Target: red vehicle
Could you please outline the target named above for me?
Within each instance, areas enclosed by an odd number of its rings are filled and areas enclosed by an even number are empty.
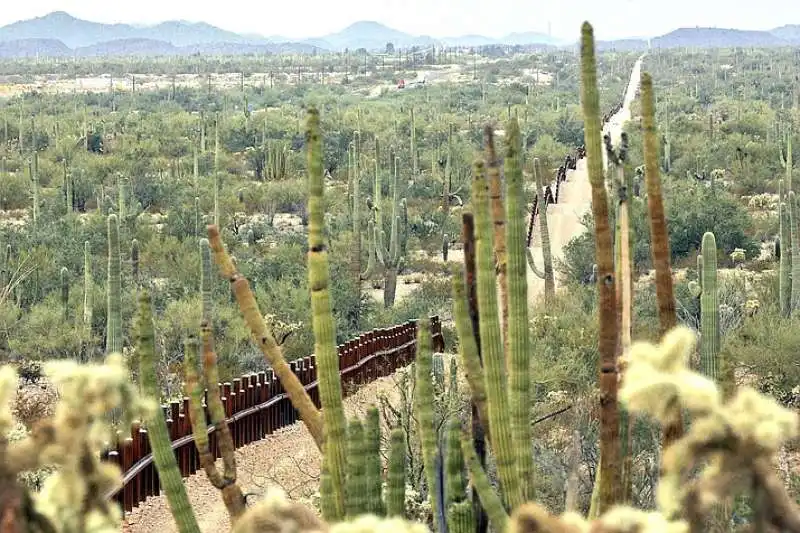
[[[398,89],[402,89],[405,88],[405,81],[406,80],[403,79],[399,80],[397,87]]]

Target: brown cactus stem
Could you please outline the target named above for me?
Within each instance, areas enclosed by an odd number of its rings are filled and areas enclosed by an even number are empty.
[[[652,77],[646,72],[641,74],[640,87],[643,133],[643,147],[645,163],[645,177],[651,238],[651,256],[655,271],[656,293],[661,336],[674,327],[677,322],[673,283],[670,261],[671,257],[658,163],[658,137],[656,129]],[[681,411],[676,407],[673,422],[664,426],[662,440],[665,448],[683,435],[683,424]]]
[[[494,237],[494,248],[498,282],[500,287],[501,320],[502,332],[505,353],[508,354],[508,287],[507,274],[508,262],[506,240],[506,219],[503,201],[503,190],[501,179],[500,164],[496,154],[493,128],[490,124],[484,128],[484,142],[485,158],[487,166],[487,175],[489,183],[489,195]]]
[[[207,399],[208,406],[215,429],[218,434],[217,442],[223,462],[222,485],[217,487],[221,492],[223,501],[234,523],[245,512],[245,498],[240,486],[236,482],[237,478],[235,452],[235,447],[229,425],[226,418],[223,404],[218,392],[219,373],[212,330],[210,322],[204,321],[201,326],[203,365],[205,380],[210,390]]]
[[[472,213],[464,212],[462,216],[462,234],[464,258],[466,291],[467,295],[468,307],[479,358],[481,357],[480,346],[479,320],[476,279],[475,238],[474,218]],[[485,469],[486,465],[486,432],[481,422],[476,404],[473,400],[471,404],[471,433],[473,441],[473,445],[481,467]],[[487,533],[489,523],[488,516],[481,504],[477,493],[473,491],[472,502],[476,520],[476,533]]]
[[[297,377],[291,370],[283,355],[282,350],[268,330],[247,280],[236,269],[230,256],[224,248],[218,228],[213,225],[208,225],[208,238],[215,260],[221,271],[222,276],[229,280],[235,298],[245,321],[257,345],[281,383],[295,408],[321,451],[324,443],[323,423],[321,414]]]
[[[592,192],[592,209],[595,231],[598,294],[600,375],[599,379],[600,397],[600,468],[597,474],[600,482],[598,515],[601,515],[618,501],[620,465],[619,429],[617,351],[619,334],[613,254],[614,247],[609,219],[609,208],[603,168],[600,114],[593,29],[587,21],[582,27],[581,50],[581,99],[584,116],[588,174]]]

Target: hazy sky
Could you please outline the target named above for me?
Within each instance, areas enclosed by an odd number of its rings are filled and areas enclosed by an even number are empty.
[[[105,0],[0,0],[0,25],[57,11],[65,11],[77,17],[100,22],[152,23],[175,19],[207,22],[232,31],[271,35],[278,34],[293,38],[317,36],[337,31],[358,20],[374,20],[403,31],[440,37],[468,34],[479,34],[496,37],[515,31],[548,31],[548,22],[554,37],[577,39],[581,22],[588,19],[594,26],[598,38],[612,38],[659,35],[682,26],[710,26],[749,29],[767,29],[785,24],[800,23],[800,3],[786,0],[761,0],[757,2],[712,0],[672,0],[665,2],[637,0],[380,0],[283,0],[271,1],[235,0],[214,1],[180,0],[140,0],[117,2]]]

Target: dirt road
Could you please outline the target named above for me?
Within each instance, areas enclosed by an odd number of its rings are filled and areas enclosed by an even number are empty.
[[[591,187],[589,183],[585,159],[578,161],[575,171],[568,171],[567,181],[561,184],[559,203],[548,206],[547,212],[551,250],[555,266],[556,259],[563,259],[563,250],[572,238],[579,236],[585,230],[580,221],[583,215],[591,209]],[[624,124],[631,118],[630,107],[638,92],[642,58],[639,58],[633,68],[629,84],[625,94],[622,109],[612,117],[604,126],[604,133],[610,133],[614,146],[618,142]],[[539,305],[544,291],[544,281],[528,268],[528,300],[531,307]],[[539,268],[542,269],[542,251],[537,229],[531,250]],[[557,288],[561,283],[557,276],[556,283]],[[603,154],[605,164],[605,151]]]

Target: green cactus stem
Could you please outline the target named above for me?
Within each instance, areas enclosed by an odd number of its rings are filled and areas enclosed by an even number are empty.
[[[406,432],[399,427],[392,430],[390,437],[390,446],[388,466],[386,499],[387,517],[398,517],[405,518],[405,494],[406,472]]]
[[[455,418],[448,421],[447,434],[447,440],[445,472],[445,507],[448,509],[454,504],[465,501],[466,497],[466,487],[464,477],[464,470],[465,466],[461,446],[461,425],[459,419]]]
[[[483,360],[488,404],[490,438],[495,454],[502,491],[506,505],[511,508],[521,505],[524,500],[516,462],[515,448],[511,424],[509,418],[508,382],[506,374],[506,359],[503,353],[503,344],[498,309],[492,227],[492,222],[489,212],[489,189],[482,161],[476,161],[475,165],[472,191],[475,217],[477,281],[481,354]]]
[[[367,512],[367,483],[365,459],[366,452],[363,426],[360,420],[356,418],[349,423],[347,433],[347,470],[345,491],[346,495],[346,515],[349,520]]]
[[[452,275],[454,316],[457,333],[459,340],[458,346],[462,363],[471,394],[471,398],[476,408],[480,422],[484,428],[489,426],[488,404],[483,369],[469,313],[465,285],[465,279],[463,271],[459,268],[452,268]]]
[[[485,510],[492,525],[494,530],[500,532],[506,531],[506,526],[508,522],[509,518],[502,501],[495,491],[486,473],[481,465],[470,438],[462,438],[462,451],[473,488],[478,494],[482,508]]]
[[[523,176],[521,159],[522,141],[518,121],[512,118],[506,129],[505,175],[507,184],[506,197],[507,236],[508,288],[509,321],[508,328],[509,389],[509,399],[514,450],[523,498],[527,500],[532,497],[530,488],[533,480],[533,464],[531,448],[532,437],[530,419],[531,402],[530,395],[530,381],[531,349],[529,335],[528,294],[526,259],[526,227],[524,217],[519,216],[525,209]],[[550,264],[550,290],[554,299],[554,287],[552,276],[552,263],[548,245],[545,249],[545,274]],[[542,237],[547,232],[544,225]]]
[[[599,513],[602,514],[618,501],[620,461],[619,428],[617,352],[619,335],[613,255],[613,243],[609,220],[608,202],[603,167],[601,128],[593,27],[586,21],[582,26],[581,47],[581,100],[583,109],[585,129],[585,142],[587,153],[587,168],[592,191],[592,210],[595,230],[596,260],[598,267],[599,318],[600,334],[598,350],[600,355],[600,466],[598,471],[599,491]]]
[[[382,472],[380,442],[381,436],[379,410],[374,406],[370,406],[367,411],[364,437],[365,441],[365,469],[367,497],[365,512],[379,516],[384,516],[386,512],[382,496]]]
[[[108,251],[107,287],[106,350],[106,354],[122,353],[121,294],[121,281],[120,277],[121,265],[118,218],[114,213],[107,217]]]
[[[166,421],[161,410],[157,409],[145,420],[148,438],[153,452],[153,458],[158,474],[160,486],[165,493],[175,523],[180,533],[201,533],[189,500],[171,443]],[[146,290],[141,290],[139,297],[139,305],[137,325],[137,352],[140,363],[140,374],[142,390],[152,398],[159,399],[161,395],[155,370],[155,340],[150,296]]]
[[[62,267],[60,271],[61,299],[63,318],[63,322],[69,322],[69,272],[66,267]]]
[[[93,286],[91,245],[89,241],[85,241],[84,246],[84,293],[83,316],[83,322],[86,327],[91,328],[93,309],[92,292]]]
[[[34,231],[36,230],[39,217],[40,199],[39,200],[40,189],[38,173],[38,153],[35,151],[29,163],[29,169],[32,185],[32,222]]]
[[[437,474],[439,470],[441,457],[438,448],[438,434],[434,417],[435,394],[432,376],[433,372],[433,363],[432,342],[430,330],[430,324],[428,320],[422,320],[418,323],[417,338],[417,350],[415,367],[416,375],[416,389],[414,399],[414,411],[417,418],[422,450],[425,478],[428,489],[429,499],[433,510],[434,530],[441,532],[445,531],[445,516],[443,516],[444,502],[440,501],[441,493],[441,480]]]
[[[339,364],[329,289],[329,267],[324,235],[323,197],[324,187],[319,111],[312,107],[308,112],[306,131],[306,141],[308,149],[309,207],[308,265],[313,329],[315,340],[314,351],[318,368],[319,389],[325,430],[325,443],[324,452],[327,456],[327,465],[332,481],[337,516],[343,517],[345,509],[344,487],[345,477],[345,436],[346,432]]]
[[[782,190],[783,180],[779,180],[779,244],[780,248],[779,269],[779,307],[782,316],[789,317],[791,313],[791,270],[792,266],[791,245],[791,234],[789,212],[786,202],[787,198]]]
[[[703,374],[717,382],[720,378],[719,351],[720,336],[719,325],[719,311],[717,287],[717,254],[715,237],[713,233],[707,231],[702,238],[702,270],[700,274],[702,278],[701,309],[701,332],[700,355],[700,366]]]
[[[202,214],[200,207],[200,199],[197,195],[194,200],[195,220],[195,237],[200,237],[201,233]]]
[[[790,311],[792,315],[800,307],[800,214],[798,210],[796,194],[790,189],[787,196],[791,237],[791,300]]]
[[[505,348],[508,343],[509,312],[508,277],[508,256],[506,240],[506,215],[503,204],[503,193],[501,180],[500,163],[497,157],[494,139],[494,133],[492,125],[487,125],[484,129],[484,154],[489,190],[489,198],[493,231],[494,254],[496,263],[497,278],[500,294],[502,336]],[[514,164],[520,165],[517,159]]]

